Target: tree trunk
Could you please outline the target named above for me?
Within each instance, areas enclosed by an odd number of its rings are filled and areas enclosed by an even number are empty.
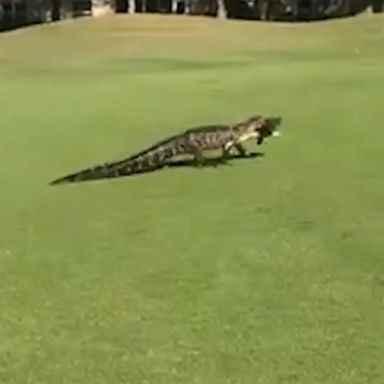
[[[226,10],[224,0],[217,0],[218,8],[218,18],[223,19],[227,18],[226,17]]]
[[[135,0],[129,0],[128,8],[128,12],[131,14],[133,14],[137,11],[136,10],[135,8],[136,4]]]
[[[57,21],[61,19],[61,0],[53,0],[51,1],[52,17],[52,21]]]
[[[264,21],[268,20],[269,16],[268,14],[269,10],[269,4],[267,0],[262,0],[260,7],[260,18],[263,22]]]

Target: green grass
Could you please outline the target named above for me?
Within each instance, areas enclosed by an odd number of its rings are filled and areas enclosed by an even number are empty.
[[[119,17],[75,21],[22,30],[0,36],[0,98],[1,114],[0,147],[0,384],[108,383],[159,384],[265,384],[286,383],[319,384],[384,383],[384,196],[383,105],[384,89],[384,18],[368,15],[353,19],[320,23],[292,25],[149,16]],[[199,124],[236,121],[257,112],[283,115],[283,136],[261,147],[266,156],[213,169],[178,168],[136,177],[56,187],[46,185],[50,180],[87,166],[124,157],[167,135]]]

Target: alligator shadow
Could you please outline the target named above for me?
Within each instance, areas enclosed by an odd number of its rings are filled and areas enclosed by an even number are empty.
[[[162,168],[175,168],[190,167],[195,169],[208,168],[216,168],[219,166],[232,166],[233,164],[232,160],[247,160],[258,157],[263,157],[265,153],[258,152],[254,152],[246,155],[235,155],[229,156],[227,160],[223,160],[221,157],[215,158],[206,158],[201,166],[197,166],[193,159],[174,161],[167,162]]]
[[[90,181],[102,180],[119,178],[126,177],[136,177],[141,175],[159,171],[166,169],[188,168],[192,168],[198,170],[209,168],[216,168],[220,166],[232,166],[234,161],[245,160],[249,160],[260,157],[264,157],[264,153],[258,152],[254,152],[246,155],[233,155],[228,157],[228,159],[224,160],[220,157],[216,158],[206,158],[200,166],[196,166],[195,160],[191,159],[179,160],[175,160],[167,162],[161,166],[154,167],[150,169],[135,172],[133,174],[129,172],[129,170],[125,173],[121,170],[117,174],[99,175],[92,174],[87,175],[84,179],[67,182],[65,183],[82,183]]]

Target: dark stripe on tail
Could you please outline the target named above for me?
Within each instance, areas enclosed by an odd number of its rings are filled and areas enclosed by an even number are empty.
[[[179,153],[182,148],[176,144],[176,139],[173,137],[157,144],[124,160],[107,163],[93,167],[84,169],[57,179],[49,183],[51,185],[55,185],[65,183],[78,182],[106,178],[113,178],[141,173],[159,168],[163,165],[166,160]]]
[[[115,169],[115,166],[120,163],[109,163],[97,166],[85,169],[79,171],[65,176],[57,179],[49,183],[51,185],[55,185],[64,183],[77,182],[99,179],[104,178],[111,178],[116,177],[123,176],[123,170],[120,165],[119,169]],[[126,170],[129,171],[129,169]]]

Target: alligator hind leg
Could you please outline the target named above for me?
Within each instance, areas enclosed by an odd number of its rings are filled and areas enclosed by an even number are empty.
[[[194,161],[194,165],[199,168],[202,167],[205,161],[205,159],[202,153],[202,151],[197,148],[193,148],[192,153],[193,153]]]
[[[205,167],[203,166],[215,167],[224,162],[226,161],[221,158],[217,159],[209,159],[203,156],[202,151],[196,149],[193,152],[194,159],[194,163],[195,167],[200,168]]]
[[[243,145],[240,143],[235,143],[234,146],[238,152],[241,157],[245,157],[247,156],[247,152]]]
[[[224,162],[228,160],[230,156],[230,154],[234,144],[233,142],[227,142],[222,148],[222,154],[221,158]]]
[[[241,157],[245,157],[247,156],[247,152],[243,145],[240,143],[231,143],[223,147],[223,153],[222,155],[223,159],[228,159],[231,151],[234,147],[236,149],[240,156]]]

